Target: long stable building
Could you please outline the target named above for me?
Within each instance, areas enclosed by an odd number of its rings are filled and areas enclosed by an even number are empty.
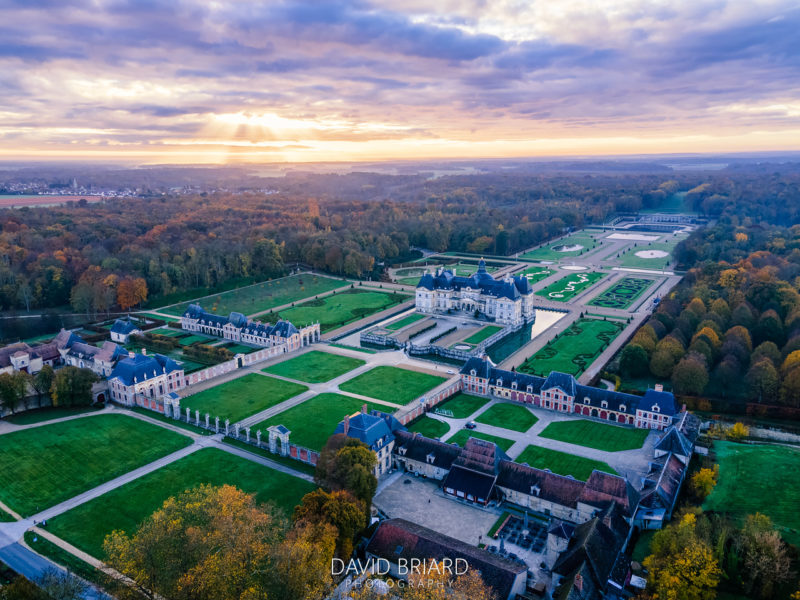
[[[461,311],[472,314],[478,312],[499,324],[512,325],[519,325],[534,318],[533,291],[527,278],[523,276],[507,277],[501,280],[496,280],[486,270],[485,260],[481,259],[476,273],[468,277],[455,276],[451,270],[440,268],[433,274],[427,273],[421,277],[416,290],[416,311],[423,313],[445,313],[454,311]]]
[[[606,420],[639,428],[663,430],[670,426],[674,417],[678,412],[674,394],[653,388],[640,396],[582,385],[571,375],[552,371],[547,378],[499,369],[487,358],[471,358],[460,371],[463,391],[512,400],[542,408]]]

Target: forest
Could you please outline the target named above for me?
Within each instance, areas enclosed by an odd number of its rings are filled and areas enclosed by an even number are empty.
[[[57,207],[0,210],[0,310],[31,310],[67,306],[89,313],[157,304],[170,299],[183,299],[188,293],[216,290],[279,276],[298,264],[338,275],[379,280],[386,266],[414,258],[414,249],[465,251],[503,255],[521,250],[588,223],[601,223],[613,214],[655,208],[678,191],[686,192],[686,203],[702,214],[734,220],[748,230],[762,223],[794,223],[800,208],[800,174],[795,165],[745,166],[737,164],[719,171],[673,171],[663,168],[601,172],[536,172],[526,170],[431,177],[420,174],[394,175],[355,172],[347,174],[292,173],[284,177],[255,177],[238,172],[244,189],[234,189],[230,173],[225,188],[206,186],[211,176],[206,170],[198,171],[198,180],[209,190],[188,193],[154,192],[149,183],[164,181],[144,172],[141,198],[111,198],[99,203],[79,203]],[[679,265],[689,269],[697,260],[700,247],[686,243],[679,257]],[[731,264],[737,247],[709,249]],[[136,185],[136,175],[127,172],[116,175],[127,184]],[[192,170],[181,169],[177,181],[186,185]]]

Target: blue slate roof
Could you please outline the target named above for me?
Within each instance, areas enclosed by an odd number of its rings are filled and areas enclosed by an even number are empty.
[[[289,337],[299,332],[297,328],[289,321],[281,320],[274,325],[268,323],[264,324],[253,321],[248,321],[247,317],[241,313],[235,312],[231,312],[229,316],[225,317],[206,312],[199,304],[190,304],[184,314],[187,318],[200,320],[205,322],[205,324],[212,324],[220,328],[229,323],[237,328],[242,330],[242,333],[259,337],[270,337],[274,335],[280,337]]]
[[[643,410],[650,410],[654,406],[658,406],[660,414],[673,415],[677,412],[675,400],[673,394],[669,392],[657,391],[649,388],[641,400],[641,406]]]
[[[459,291],[464,288],[479,289],[482,294],[499,298],[503,297],[515,300],[520,298],[521,294],[528,294],[532,293],[528,279],[522,276],[513,277],[510,281],[496,280],[486,271],[485,261],[481,259],[477,272],[468,277],[455,276],[451,270],[445,269],[440,270],[436,275],[424,274],[421,278],[417,286],[430,290],[438,289]]]
[[[111,373],[110,379],[118,378],[124,385],[129,386],[135,383],[145,381],[159,375],[166,374],[183,369],[177,362],[170,358],[160,354],[148,355],[136,354],[132,357],[129,357],[119,361]]]
[[[691,455],[692,451],[692,442],[687,438],[674,426],[670,426],[662,437],[655,443],[654,450],[686,457]]]
[[[368,413],[362,412],[350,417],[347,435],[360,440],[371,449],[377,449],[379,440],[384,445],[394,440],[393,430],[405,430],[396,419],[388,414],[375,410]],[[337,425],[334,435],[344,433],[344,420]]]
[[[568,395],[574,398],[576,395],[576,391],[577,383],[574,377],[571,375],[555,371],[553,371],[548,376],[542,386],[542,389],[546,389],[559,388]]]
[[[111,333],[115,333],[123,335],[128,335],[135,330],[139,329],[138,325],[134,323],[129,319],[117,319],[111,329]]]

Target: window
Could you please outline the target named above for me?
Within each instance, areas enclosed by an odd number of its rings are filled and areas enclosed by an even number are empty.
[[[608,405],[607,401],[602,401],[601,404],[601,408],[607,408],[608,406]]]

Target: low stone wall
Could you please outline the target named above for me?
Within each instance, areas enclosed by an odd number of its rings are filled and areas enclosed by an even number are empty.
[[[405,407],[398,410],[394,415],[400,423],[404,425],[423,415],[434,407],[462,390],[462,381],[460,375],[454,379],[444,383],[427,394],[414,401]]]
[[[258,363],[288,352],[287,344],[282,344],[258,350],[249,354],[237,354],[233,359],[189,374],[185,376],[185,384],[187,387],[200,382],[205,381],[224,374],[229,373],[238,369]],[[185,395],[191,395],[191,391],[187,390]]]

